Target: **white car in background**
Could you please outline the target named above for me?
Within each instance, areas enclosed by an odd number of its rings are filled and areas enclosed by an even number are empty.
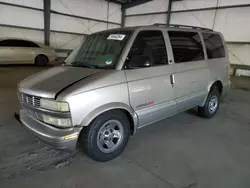
[[[45,66],[49,63],[55,61],[57,55],[54,49],[48,46],[39,43],[21,39],[14,39],[6,38],[4,39],[0,39],[0,65],[7,64],[34,64],[38,66]]]

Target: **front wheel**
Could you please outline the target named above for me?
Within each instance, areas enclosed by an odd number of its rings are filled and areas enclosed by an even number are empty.
[[[219,108],[220,104],[220,94],[217,88],[215,87],[214,89],[213,87],[209,94],[206,101],[205,105],[203,107],[199,107],[198,110],[200,116],[206,118],[212,118],[217,112]]]
[[[84,130],[81,136],[80,140],[80,144],[83,148],[87,155],[91,158],[96,161],[100,161],[102,162],[111,160],[115,158],[121,154],[127,144],[129,137],[130,130],[129,121],[125,114],[121,111],[117,111],[113,110],[115,111],[110,111],[100,115]]]

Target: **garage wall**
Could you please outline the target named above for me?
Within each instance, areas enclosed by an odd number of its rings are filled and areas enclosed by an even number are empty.
[[[151,25],[155,23],[166,23],[167,18],[166,14],[158,14],[156,15],[150,15],[140,16],[130,17],[126,18],[125,25],[128,26],[146,25]]]
[[[249,4],[250,2],[249,0],[218,0],[220,1],[214,0],[185,0],[181,1],[173,2],[172,11],[180,10],[193,9],[207,8],[211,7],[215,7],[217,5],[217,1],[219,7],[235,5]]]
[[[51,18],[51,28],[54,32],[51,33],[51,45],[57,48],[64,49],[72,49],[76,47],[84,38],[84,34],[87,35],[91,33],[108,29],[120,27],[121,19],[121,6],[117,4],[111,3],[106,2],[108,1],[100,0],[51,0],[51,11],[52,9]],[[56,33],[55,31],[66,32],[62,34]],[[106,22],[100,22],[97,20],[102,20]],[[113,22],[107,24],[106,21]]]
[[[5,5],[0,5],[0,22],[1,24],[5,24],[17,26],[30,27],[36,28],[43,29],[44,25],[43,21],[43,12],[41,11],[33,10],[22,8]]]
[[[50,45],[58,49],[74,49],[84,38],[87,35],[98,31],[115,28],[119,28],[121,24],[121,7],[120,5],[102,0],[51,0],[51,19]],[[12,37],[28,39],[39,42],[44,43],[44,23],[43,0],[0,0],[0,37]]]
[[[230,57],[230,63],[235,64],[243,64],[250,65],[250,58],[249,54],[250,48],[250,27],[249,23],[250,13],[250,6],[246,6],[246,7],[218,9],[219,10],[196,11],[180,13],[177,12],[172,14],[171,20],[171,24],[179,24],[194,25],[202,27],[206,27],[222,32],[228,44],[228,48]],[[219,0],[217,3],[217,0],[212,0],[208,1],[200,0],[192,1],[194,0],[186,0],[182,2],[177,2],[173,3],[173,11],[180,10],[194,9],[216,7],[218,2],[218,6],[221,7],[235,5],[245,5],[250,4],[250,0],[236,0],[238,1],[231,0]],[[250,75],[249,71],[240,71],[237,73],[244,75]]]
[[[0,27],[0,38],[6,38],[10,37],[19,38],[30,40],[42,43],[44,42],[44,38],[43,31],[39,31],[27,29],[14,28],[8,27]]]
[[[160,12],[167,11],[168,3],[168,1],[166,0],[152,0],[154,1],[150,1],[146,3],[133,7],[127,9],[126,11],[126,15],[139,14],[145,13],[149,13]]]
[[[181,1],[172,3],[171,24],[191,25],[210,28],[223,33],[226,40],[232,42],[250,42],[250,24],[248,24],[250,15],[250,0],[207,0],[185,0]],[[125,26],[150,25],[156,23],[166,23],[168,3],[166,0],[153,0],[153,1],[134,7],[130,8],[126,10],[126,15]],[[237,8],[238,7],[231,7],[215,10],[217,5],[221,7],[236,5],[249,5],[249,6]],[[206,10],[199,11],[196,9],[210,9]],[[147,13],[154,13],[150,15]],[[187,11],[189,10],[195,10],[193,11]],[[185,11],[187,12],[180,12]]]
[[[168,1],[166,0],[155,0],[140,5],[135,7],[128,8],[126,11],[126,15],[132,15],[150,13],[163,12],[162,14],[150,15],[144,15],[136,16],[126,17],[125,22],[125,26],[147,25],[151,25],[155,23],[166,23],[167,18],[167,14],[165,12],[167,11],[168,5]]]
[[[7,37],[23,38],[43,43],[44,41],[44,36],[43,31],[44,27],[43,12],[42,13],[43,5],[43,1],[41,0],[5,0],[1,0],[0,2],[7,3],[13,3],[14,5],[18,5],[30,7],[33,9],[28,9],[20,7],[7,5],[5,4],[0,4],[0,38]]]
[[[1,0],[0,2],[11,3],[11,4],[20,5],[26,6],[30,7],[43,9],[43,0]]]
[[[230,62],[232,63],[245,64],[250,65],[250,58],[249,54],[250,50],[250,26],[249,22],[250,14],[250,0],[184,0],[173,2],[171,14],[170,24],[191,25],[209,28],[222,32],[228,44],[230,55]],[[167,12],[168,2],[163,0],[155,0],[126,10],[126,15],[125,26],[150,25],[154,23],[166,23],[166,17]],[[244,5],[244,7],[229,7],[235,5]],[[223,9],[216,9],[217,5]],[[201,11],[196,9],[204,9]],[[150,15],[147,13],[154,13]]]
[[[236,44],[228,43],[228,48],[230,52],[229,54],[230,58],[230,62],[233,64],[241,64],[250,65],[250,60],[249,56],[250,48],[250,44]],[[250,71],[238,70],[237,69],[237,74],[242,75],[250,76]]]
[[[51,32],[50,35],[50,45],[54,47],[56,49],[62,49],[67,50],[74,49],[77,45],[81,43],[81,42],[84,38],[84,36],[80,35],[72,34],[68,34],[55,32]]]

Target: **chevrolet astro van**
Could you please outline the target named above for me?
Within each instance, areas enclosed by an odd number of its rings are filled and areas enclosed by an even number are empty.
[[[73,51],[62,66],[55,67],[30,77],[20,82],[18,86],[18,96],[21,104],[20,119],[23,125],[37,137],[42,143],[59,150],[73,151],[77,148],[82,148],[89,157],[97,161],[107,161],[119,156],[124,149],[129,139],[130,135],[134,135],[138,129],[197,106],[199,115],[205,118],[212,118],[219,109],[221,99],[228,90],[230,85],[229,76],[229,60],[225,42],[221,33],[207,29],[188,26],[155,24],[156,25],[114,29],[91,34]]]

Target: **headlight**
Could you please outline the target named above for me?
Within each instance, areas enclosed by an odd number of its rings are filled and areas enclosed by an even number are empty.
[[[41,99],[40,102],[41,109],[42,108],[49,110],[63,112],[69,112],[70,110],[69,111],[69,106],[67,102],[59,102],[51,100]]]
[[[42,121],[48,124],[53,125],[59,127],[64,127],[62,128],[70,127],[71,125],[71,120],[68,118],[58,118],[46,115],[42,115]]]

